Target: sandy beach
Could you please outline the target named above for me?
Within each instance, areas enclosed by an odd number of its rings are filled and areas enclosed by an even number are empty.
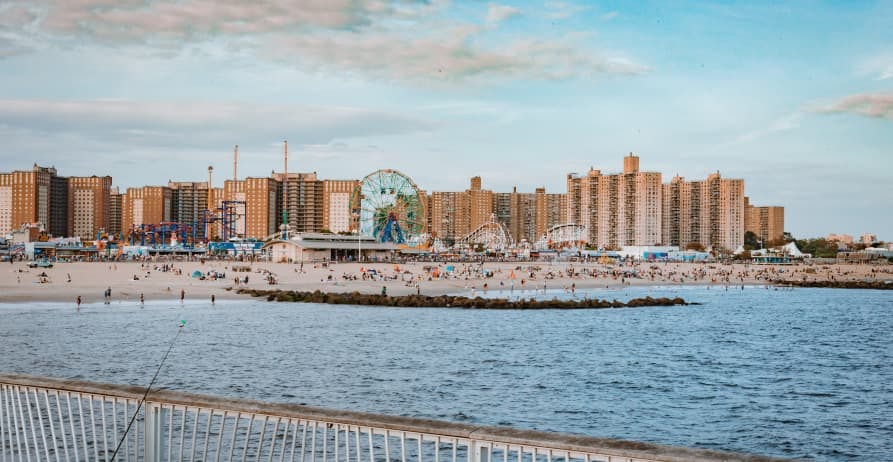
[[[470,296],[493,290],[580,290],[628,285],[715,285],[719,286],[764,285],[774,280],[822,281],[893,280],[893,266],[833,265],[760,266],[739,264],[729,265],[714,263],[659,263],[645,262],[610,265],[591,263],[503,262],[482,264],[414,262],[402,264],[374,263],[292,264],[258,262],[243,263],[223,261],[179,262],[144,262],[92,263],[56,263],[53,268],[29,268],[27,261],[0,265],[0,304],[36,301],[74,302],[79,295],[84,303],[102,303],[106,289],[111,289],[111,299],[117,301],[139,301],[141,294],[146,301],[177,300],[181,295],[190,300],[249,298],[235,293],[237,288],[338,292],[381,293],[383,286],[389,295],[421,294],[428,295],[458,294]],[[195,270],[203,274],[216,273],[221,277],[193,278]],[[276,284],[269,284],[270,275],[276,280]],[[234,266],[249,270],[236,272]]]

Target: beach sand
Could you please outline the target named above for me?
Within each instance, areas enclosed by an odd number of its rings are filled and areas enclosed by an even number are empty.
[[[304,291],[380,293],[384,286],[389,295],[421,294],[428,295],[456,294],[469,296],[499,289],[530,290],[555,289],[580,290],[628,285],[764,285],[773,279],[820,281],[839,280],[893,279],[893,266],[844,265],[784,266],[726,265],[715,263],[660,263],[642,262],[635,264],[609,265],[560,262],[512,262],[480,264],[415,262],[402,264],[378,263],[291,264],[258,262],[250,263],[212,261],[204,262],[148,262],[88,263],[56,263],[53,268],[29,268],[26,261],[0,265],[0,303],[21,303],[32,301],[74,302],[79,295],[84,303],[102,303],[106,289],[111,288],[113,301],[138,301],[141,293],[146,301],[178,300],[182,290],[186,299],[246,299],[250,296],[235,293],[237,288],[295,290]],[[193,271],[225,273],[225,277],[217,280],[192,278]],[[425,268],[436,267],[442,275],[448,266],[455,268],[450,278],[433,278]],[[372,269],[386,280],[369,277],[363,281],[361,269],[367,273]],[[267,272],[274,274],[279,283],[271,286],[266,279]],[[233,265],[250,268],[250,272],[233,272]],[[248,284],[235,284],[234,278],[249,278]],[[171,265],[176,271],[160,271],[161,265]],[[492,273],[492,277],[482,276],[481,267]],[[628,277],[634,271],[638,277]],[[345,280],[346,275],[357,280]],[[571,269],[576,275],[567,275]]]

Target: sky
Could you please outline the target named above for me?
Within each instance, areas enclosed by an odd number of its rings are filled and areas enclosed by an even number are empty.
[[[324,179],[360,178],[380,168],[404,171],[424,190],[465,190],[471,176],[480,175],[487,189],[565,192],[567,173],[584,173],[591,167],[616,173],[629,151],[641,157],[641,169],[694,180],[719,170],[724,177],[743,178],[752,204],[785,206],[787,230],[798,237],[871,232],[893,241],[893,1],[791,2],[582,1],[336,0],[161,0],[0,0],[0,171],[29,169],[33,163],[55,166],[63,176],[111,175],[120,188],[206,179],[208,164],[215,167],[215,185],[232,176],[232,150],[239,144],[239,176],[264,176],[282,169],[282,140],[289,140],[289,171],[316,172]]]

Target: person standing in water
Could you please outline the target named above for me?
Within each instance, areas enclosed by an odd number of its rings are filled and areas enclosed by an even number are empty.
[[[77,296],[76,301],[77,309],[79,312],[80,306],[82,301],[81,296]]]
[[[183,289],[181,289],[180,296],[180,300],[181,304],[183,304],[185,296],[185,290]]]

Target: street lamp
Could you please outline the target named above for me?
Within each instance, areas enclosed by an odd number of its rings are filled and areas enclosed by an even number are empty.
[[[360,220],[360,209],[354,209],[352,214],[356,220],[356,227],[357,237],[358,249],[357,262],[360,262],[362,258],[361,249],[361,243]]]

